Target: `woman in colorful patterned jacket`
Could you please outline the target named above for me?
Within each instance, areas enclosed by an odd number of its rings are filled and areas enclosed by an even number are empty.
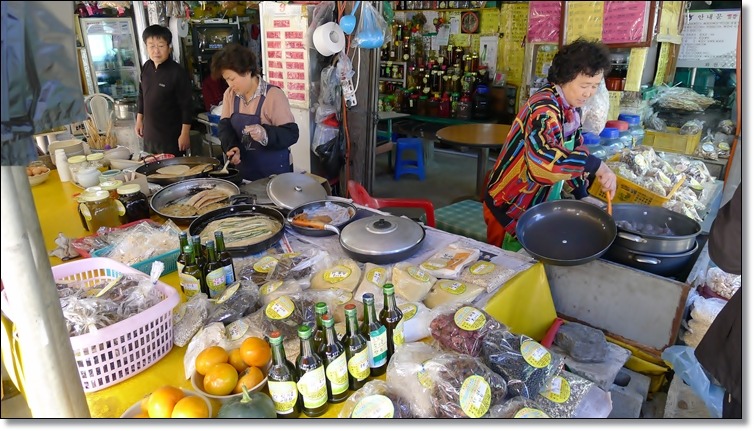
[[[590,154],[583,142],[581,131],[581,108],[595,93],[604,75],[610,69],[609,52],[603,44],[580,39],[561,48],[554,58],[548,73],[548,84],[530,97],[521,109],[513,123],[505,143],[490,175],[484,201],[484,216],[487,227],[487,242],[511,251],[518,251],[521,247],[515,238],[516,224],[521,215],[529,208],[547,200],[559,199],[564,184],[568,184],[577,200],[587,196],[588,183],[596,178],[600,180],[603,190],[614,196],[616,181],[615,174],[598,158]]]

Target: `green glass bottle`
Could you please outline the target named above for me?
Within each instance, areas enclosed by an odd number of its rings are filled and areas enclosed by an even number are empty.
[[[383,308],[380,312],[379,317],[380,322],[387,328],[387,348],[388,346],[387,360],[389,361],[394,353],[396,348],[404,344],[403,325],[403,313],[397,306],[394,293],[394,286],[388,283],[383,286],[384,303]]]
[[[322,315],[322,322],[325,329],[325,339],[318,350],[319,356],[324,360],[327,381],[328,401],[332,403],[338,403],[345,400],[348,396],[348,391],[349,385],[347,359],[344,347],[337,338],[334,327],[334,319],[328,314]]]
[[[204,272],[206,264],[206,258],[204,254],[204,248],[202,247],[201,240],[199,235],[193,235],[192,238],[192,244],[194,251],[195,260],[202,270]]]
[[[268,388],[275,407],[278,418],[299,418],[301,410],[301,403],[296,383],[298,378],[295,366],[286,358],[282,336],[279,331],[273,331],[269,337],[269,341],[272,351],[272,364],[268,371]]]
[[[370,293],[365,293],[362,298],[364,306],[364,321],[360,329],[361,333],[367,341],[368,351],[368,357],[371,376],[379,376],[385,374],[387,366],[387,331],[385,327],[377,318],[374,302],[374,296]]]
[[[201,285],[202,275],[201,270],[195,261],[194,254],[191,246],[187,246],[183,249],[186,256],[186,263],[179,277],[181,288],[184,294],[187,299],[202,291]]]
[[[214,298],[220,295],[226,287],[226,280],[224,268],[217,258],[214,241],[207,241],[207,263],[205,269],[205,282],[208,288],[210,298]]]
[[[328,394],[326,381],[325,368],[322,360],[314,351],[312,347],[312,331],[310,327],[306,325],[300,325],[298,329],[298,334],[300,341],[300,352],[296,361],[296,369],[299,379],[297,384],[304,414],[310,417],[314,417],[321,416],[328,409],[327,400]]]
[[[179,254],[176,260],[177,271],[179,275],[181,274],[186,262],[186,255],[184,249],[188,244],[189,246],[188,239],[188,234],[185,232],[181,232],[179,236]]]
[[[328,313],[328,305],[324,302],[317,302],[315,305],[315,325],[312,345],[315,352],[320,352],[320,347],[324,341],[325,337],[325,331],[324,326],[322,320],[322,316]]]
[[[231,254],[227,250],[224,242],[223,231],[215,231],[214,234],[218,259],[222,264],[225,271],[226,281],[227,286],[231,285],[236,280],[234,266]]]
[[[358,329],[357,312],[355,304],[345,304],[346,328],[346,333],[342,340],[346,354],[347,363],[348,365],[349,389],[353,390],[357,390],[363,386],[370,374],[368,355],[367,341]]]

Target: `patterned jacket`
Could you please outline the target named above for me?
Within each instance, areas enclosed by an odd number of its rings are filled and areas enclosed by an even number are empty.
[[[565,150],[563,139],[563,126],[579,116],[569,106],[554,85],[548,85],[532,95],[521,109],[513,123],[500,154],[490,175],[485,201],[493,214],[508,233],[514,236],[517,221],[528,208],[546,200],[553,184],[563,179],[573,189],[576,199],[587,196],[587,177],[595,173],[600,165],[600,159],[590,155],[583,143],[580,126],[576,129],[575,136],[574,151]]]

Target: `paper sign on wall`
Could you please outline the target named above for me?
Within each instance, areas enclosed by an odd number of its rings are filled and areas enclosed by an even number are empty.
[[[305,40],[307,32],[307,16],[301,12],[303,6],[281,4],[280,8],[275,8],[275,13],[265,15],[264,20],[265,37],[263,48],[266,53],[267,64],[265,69],[268,82],[279,87],[285,92],[291,107],[308,108],[309,104],[309,83],[307,59],[307,48]]]
[[[738,26],[741,10],[709,11],[689,12],[683,31],[683,41],[681,45],[676,67],[736,68],[736,44],[738,32]]]

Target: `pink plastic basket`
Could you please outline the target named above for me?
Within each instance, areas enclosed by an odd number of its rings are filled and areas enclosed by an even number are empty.
[[[163,300],[150,308],[129,318],[93,332],[70,338],[81,381],[85,392],[92,392],[108,387],[139,373],[154,364],[171,350],[173,345],[172,308],[180,302],[180,295],[171,286],[159,281],[155,286],[163,295]],[[141,272],[109,258],[88,258],[56,266],[51,269],[56,282],[78,282],[73,285],[79,288],[88,288],[114,279],[123,274],[140,274]]]

